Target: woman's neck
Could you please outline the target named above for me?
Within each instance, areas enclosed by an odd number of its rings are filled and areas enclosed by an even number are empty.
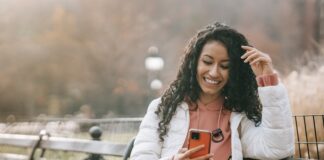
[[[199,100],[202,104],[206,105],[211,103],[212,102],[213,102],[218,99],[220,99],[222,96],[220,94],[212,96],[208,95],[201,94],[199,98]]]

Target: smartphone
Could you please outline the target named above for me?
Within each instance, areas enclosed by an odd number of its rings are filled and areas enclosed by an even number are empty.
[[[206,130],[190,129],[189,132],[189,138],[188,147],[189,149],[202,145],[204,145],[204,148],[194,153],[190,156],[190,158],[194,158],[205,155],[210,153],[211,137],[211,132]]]

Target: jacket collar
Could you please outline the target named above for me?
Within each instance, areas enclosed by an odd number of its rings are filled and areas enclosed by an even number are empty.
[[[230,121],[232,130],[236,130],[238,127],[243,117],[243,113],[236,112],[232,112],[231,114]]]
[[[189,109],[189,105],[184,101],[180,104],[180,108],[181,108],[186,111],[187,110]]]

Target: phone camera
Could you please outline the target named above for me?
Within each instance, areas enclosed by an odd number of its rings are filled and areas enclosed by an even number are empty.
[[[190,139],[199,140],[200,136],[199,132],[192,132],[191,137],[192,138]]]

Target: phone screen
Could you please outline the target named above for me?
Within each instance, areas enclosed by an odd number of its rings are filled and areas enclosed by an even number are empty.
[[[209,131],[203,130],[191,129],[189,132],[189,145],[188,143],[189,149],[202,145],[206,146],[204,148],[196,152],[190,156],[190,158],[194,158],[205,155],[210,153],[211,137],[211,132]]]

